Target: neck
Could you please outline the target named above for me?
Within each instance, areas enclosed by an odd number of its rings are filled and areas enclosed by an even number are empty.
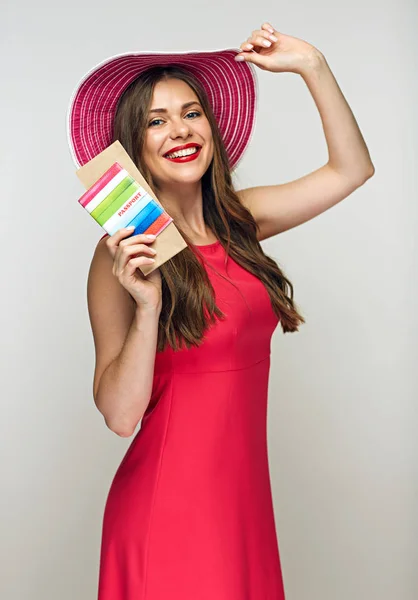
[[[207,229],[204,222],[203,213],[202,185],[200,181],[195,184],[171,184],[167,186],[158,187],[156,191],[159,200],[168,214],[173,218],[175,225],[179,227],[186,235],[206,237]]]

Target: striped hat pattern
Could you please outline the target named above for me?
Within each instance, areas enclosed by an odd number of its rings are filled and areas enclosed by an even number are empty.
[[[104,61],[93,68],[81,79],[71,97],[67,115],[67,134],[72,157],[77,167],[84,165],[111,144],[113,140],[113,123],[118,102],[122,94],[131,83],[146,70],[152,67],[173,65],[183,67],[197,77],[208,95],[229,159],[231,169],[235,168],[245,151],[251,138],[255,122],[257,91],[257,82],[254,65],[246,62],[238,62],[233,59],[240,50],[227,49],[209,52],[195,52],[161,53],[143,52],[119,54]]]
[[[136,235],[141,233],[159,235],[173,220],[164,210],[150,195],[117,161],[88,189],[78,201],[105,231],[111,236],[119,230],[131,226],[136,227],[131,235]]]

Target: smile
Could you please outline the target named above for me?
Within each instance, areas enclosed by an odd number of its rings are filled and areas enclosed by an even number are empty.
[[[195,146],[197,147],[191,147],[169,154],[165,155],[164,157],[172,162],[181,163],[189,162],[193,160],[197,159],[201,151],[201,147]]]

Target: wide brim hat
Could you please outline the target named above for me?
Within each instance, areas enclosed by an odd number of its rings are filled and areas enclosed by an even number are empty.
[[[201,83],[207,94],[217,122],[229,158],[231,170],[236,168],[248,145],[254,129],[256,116],[258,88],[255,68],[251,63],[234,61],[234,57],[242,51],[235,48],[205,52],[132,52],[115,55],[99,63],[85,74],[77,85],[71,97],[67,114],[67,132],[71,155],[78,169],[110,145],[113,140],[113,123],[119,99],[130,83],[148,69],[155,66],[180,66],[191,72]]]

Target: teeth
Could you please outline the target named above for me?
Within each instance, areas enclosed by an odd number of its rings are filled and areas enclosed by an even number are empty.
[[[167,158],[176,158],[188,156],[194,154],[198,151],[198,147],[191,147],[186,149],[170,154],[166,154]]]

